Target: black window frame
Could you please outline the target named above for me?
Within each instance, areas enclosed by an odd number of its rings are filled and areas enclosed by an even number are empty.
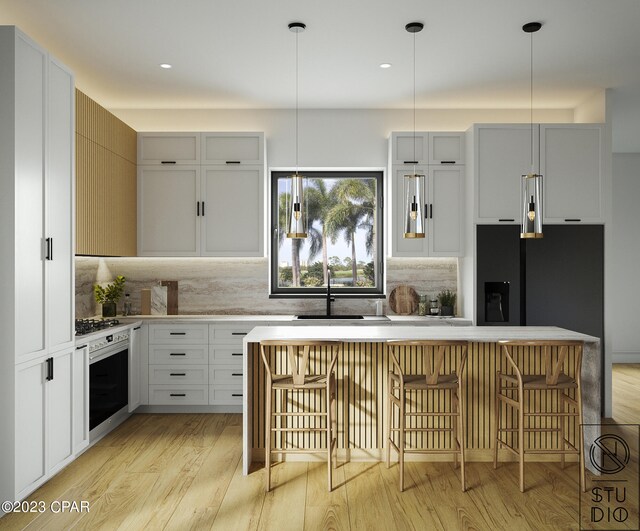
[[[345,287],[331,286],[331,295],[337,298],[385,298],[384,258],[385,254],[384,243],[384,169],[354,170],[347,169],[341,170],[328,169],[324,170],[300,171],[307,179],[318,178],[376,178],[376,232],[375,241],[376,255],[373,260],[377,261],[375,286],[370,288],[358,287]],[[279,287],[278,283],[279,269],[279,259],[278,209],[279,205],[277,181],[282,178],[290,176],[293,170],[271,170],[270,175],[270,199],[271,203],[269,224],[270,228],[270,254],[269,258],[270,276],[270,298],[321,298],[326,296],[327,287]]]

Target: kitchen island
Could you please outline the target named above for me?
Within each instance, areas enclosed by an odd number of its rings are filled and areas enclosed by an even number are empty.
[[[264,371],[259,351],[259,341],[272,339],[338,340],[343,343],[338,362],[338,425],[339,435],[338,450],[344,459],[358,459],[381,460],[383,445],[383,426],[388,359],[384,341],[403,339],[419,340],[424,339],[461,340],[469,342],[467,365],[463,374],[463,400],[466,400],[467,460],[485,461],[491,459],[493,443],[490,436],[490,427],[493,422],[493,399],[496,367],[505,367],[503,357],[496,345],[499,340],[576,340],[584,342],[582,373],[584,424],[596,424],[600,422],[601,400],[600,392],[601,370],[600,342],[598,338],[555,327],[505,327],[399,326],[355,326],[284,326],[256,327],[244,338],[243,377],[243,471],[246,476],[253,458],[262,459],[264,454]],[[542,359],[541,353],[531,349],[524,353],[531,368],[541,369]],[[419,437],[430,437],[429,441],[419,440],[417,444],[430,444],[446,446],[447,442],[419,433]],[[321,449],[321,438],[308,437],[304,445]],[[587,446],[598,434],[598,429],[594,427],[585,432]],[[574,443],[579,431],[575,422],[570,428],[569,439]],[[552,445],[553,434],[543,434],[542,444]],[[290,399],[292,407],[297,407],[296,399]]]

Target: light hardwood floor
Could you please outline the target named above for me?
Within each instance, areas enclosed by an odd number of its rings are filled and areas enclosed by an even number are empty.
[[[353,462],[338,466],[333,480],[337,486],[331,494],[326,491],[326,465],[322,463],[287,463],[274,466],[272,480],[275,487],[270,493],[264,493],[264,473],[258,464],[248,477],[243,477],[241,469],[241,415],[135,415],[30,496],[28,500],[43,501],[48,505],[54,500],[90,501],[89,513],[34,513],[12,514],[0,519],[0,529],[84,529],[161,530],[211,529],[222,530],[388,530],[400,529],[431,530],[508,530],[578,529],[578,476],[575,462],[562,471],[558,463],[527,463],[527,491],[522,495],[518,489],[517,463],[504,463],[494,471],[490,463],[468,463],[468,489],[466,493],[460,491],[459,475],[450,463],[407,463],[406,492],[400,493],[397,487],[398,471],[395,465],[388,469],[382,464]],[[614,417],[616,423],[640,423],[640,364],[613,367]],[[628,497],[637,499],[639,493],[634,490]],[[637,447],[633,454],[637,464]]]

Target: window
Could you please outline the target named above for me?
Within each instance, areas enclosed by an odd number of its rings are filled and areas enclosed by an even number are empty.
[[[332,292],[338,294],[370,296],[383,293],[383,244],[382,235],[383,175],[381,171],[323,171],[301,172],[305,177],[304,204],[308,218],[307,239],[286,239],[286,205],[290,204],[289,191],[289,172],[278,171],[271,174],[271,291],[273,296],[322,294],[326,292],[328,272],[330,271]]]

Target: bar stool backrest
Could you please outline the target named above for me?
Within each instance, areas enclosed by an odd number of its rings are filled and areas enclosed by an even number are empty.
[[[265,340],[260,343],[261,354],[265,368],[266,368],[271,379],[275,376],[292,376],[294,386],[304,386],[306,381],[306,377],[310,376],[309,367],[310,351],[318,347],[327,349],[331,353],[330,358],[330,364],[327,374],[332,372],[335,366],[337,359],[335,355],[335,351],[339,346],[341,342],[333,341],[286,340]],[[280,369],[274,368],[270,362],[268,349],[271,347],[286,349],[288,363],[284,363],[280,364]]]
[[[405,366],[400,361],[398,355],[403,349],[408,348],[417,347],[418,352],[423,355],[421,374],[425,375],[427,384],[434,385],[438,382],[438,376],[444,374],[451,374],[454,370],[449,370],[445,372],[445,355],[447,348],[454,348],[459,347],[461,350],[460,358],[457,364],[458,376],[462,373],[466,360],[468,343],[464,341],[430,340],[392,340],[387,342],[389,349],[391,360],[393,365],[400,375],[406,375],[410,374]],[[431,359],[425,359],[424,356],[431,356]]]
[[[512,368],[521,376],[529,373],[523,372],[524,368],[519,365],[518,347],[541,348],[543,353],[542,368],[543,373],[547,385],[557,385],[559,378],[562,374],[568,374],[569,356],[568,357],[570,347],[574,349],[574,365],[573,369],[575,378],[579,378],[581,373],[581,366],[583,345],[583,341],[575,341],[535,340],[529,341],[517,340],[501,340],[499,343],[503,352]]]

